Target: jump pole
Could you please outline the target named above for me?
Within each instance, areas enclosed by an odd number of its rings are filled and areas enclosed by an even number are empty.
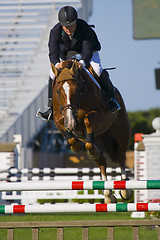
[[[66,203],[68,204],[59,203],[61,204],[53,204],[33,205],[0,205],[0,214],[14,214],[35,213],[67,213],[75,212],[73,213],[79,212],[83,213],[84,212],[137,212],[156,211],[160,211],[160,203],[136,203],[138,204],[132,203],[122,203],[102,204],[78,204],[74,203],[72,204]]]
[[[116,189],[131,189],[135,190],[140,189],[160,189],[160,180],[154,180],[134,181],[93,181],[89,180],[83,181],[58,181],[54,180],[48,181],[43,181],[39,180],[41,181],[36,181],[16,182],[1,182],[0,185],[0,191],[28,191],[59,190],[98,190],[111,189],[109,190]]]

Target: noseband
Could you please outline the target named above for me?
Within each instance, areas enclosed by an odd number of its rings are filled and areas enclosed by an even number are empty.
[[[61,112],[64,117],[64,112],[69,109],[72,110],[73,113],[76,117],[78,114],[79,108],[80,107],[72,104],[67,104],[63,106],[60,105]]]

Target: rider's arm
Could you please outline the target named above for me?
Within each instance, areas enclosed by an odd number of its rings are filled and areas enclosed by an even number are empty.
[[[78,30],[80,37],[81,35],[82,46],[82,50],[81,54],[82,58],[81,62],[83,66],[89,63],[92,57],[94,51],[99,51],[101,48],[101,46],[99,42],[96,34],[92,28],[83,20],[80,19],[77,25],[77,32]]]
[[[50,62],[56,66],[57,65],[60,63],[59,52],[60,52],[59,47],[59,41],[61,34],[61,30],[58,24],[52,29],[51,28],[49,39],[48,45],[49,49],[49,56]]]

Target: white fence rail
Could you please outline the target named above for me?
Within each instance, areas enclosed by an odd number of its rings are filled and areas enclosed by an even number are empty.
[[[12,168],[5,173],[7,174],[6,178],[1,179],[2,181],[6,180],[12,182],[20,181],[25,183],[29,181],[32,185],[32,181],[37,181],[40,185],[43,181],[56,180],[101,180],[100,172],[99,168],[58,168],[52,169],[48,168],[40,169],[36,168],[30,169],[18,169]],[[48,190],[49,191],[34,191],[36,192],[30,191],[6,191],[2,192],[2,199],[10,201],[19,202],[19,200],[21,204],[36,204],[38,199],[52,199],[54,200],[59,199],[63,199],[69,201],[72,199],[104,199],[104,195],[103,195],[101,190],[56,190],[52,191]],[[108,176],[108,180],[121,180],[121,173],[120,168],[107,168],[106,171]],[[133,179],[133,171],[130,169],[126,169],[129,177]],[[115,190],[115,196],[120,199],[119,190]],[[4,174],[4,170],[1,174]]]

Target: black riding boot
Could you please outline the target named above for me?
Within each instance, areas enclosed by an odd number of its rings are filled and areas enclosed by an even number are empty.
[[[51,78],[49,78],[48,87],[48,107],[47,111],[44,112],[40,111],[37,113],[37,115],[47,121],[49,120],[52,114],[52,105],[53,107],[52,98],[52,85],[53,79]]]
[[[99,78],[99,83],[105,96],[106,96],[108,100],[107,103],[110,111],[113,112],[114,112],[121,109],[121,108],[118,102],[116,101],[115,96],[115,89],[109,77],[109,75],[107,71],[105,70],[103,70]]]

